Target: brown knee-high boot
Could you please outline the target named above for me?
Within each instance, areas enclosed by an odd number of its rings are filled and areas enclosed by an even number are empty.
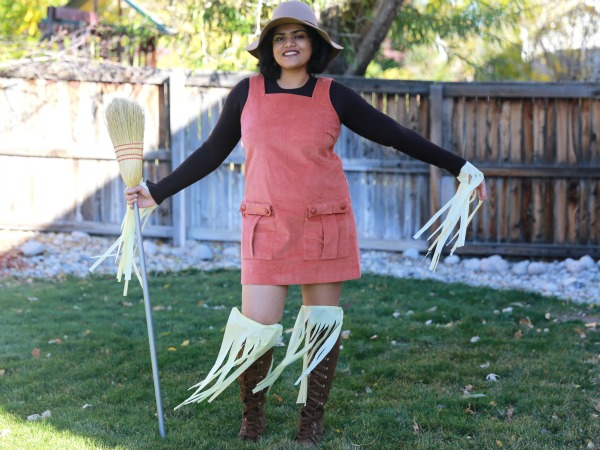
[[[332,382],[340,351],[340,340],[339,338],[329,353],[310,373],[308,377],[308,390],[306,404],[301,408],[299,423],[296,438],[297,443],[305,447],[314,447],[319,443],[323,435],[324,431],[323,423],[324,419],[325,405],[328,399],[331,388]]]
[[[257,441],[264,430],[265,426],[264,401],[268,387],[256,393],[252,392],[256,385],[265,378],[268,373],[271,366],[273,354],[272,347],[237,378],[240,386],[240,397],[243,404],[241,429],[238,435],[241,440]]]

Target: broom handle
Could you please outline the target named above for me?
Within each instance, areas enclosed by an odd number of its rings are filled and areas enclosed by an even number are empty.
[[[163,439],[165,436],[165,431],[161,393],[154,337],[151,308],[148,289],[147,274],[146,270],[142,236],[142,230],[138,204],[137,201],[134,205],[136,229],[140,256],[140,265],[144,300],[148,333],[154,384],[160,434]]]

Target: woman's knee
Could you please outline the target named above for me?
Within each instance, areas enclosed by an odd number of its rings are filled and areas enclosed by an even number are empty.
[[[246,317],[262,324],[269,325],[277,323],[281,320],[288,289],[287,286],[246,285],[245,285],[242,285],[242,314]]]
[[[335,283],[323,283],[302,285],[302,292],[303,304],[307,306],[339,306],[342,288],[342,282],[337,282]]]

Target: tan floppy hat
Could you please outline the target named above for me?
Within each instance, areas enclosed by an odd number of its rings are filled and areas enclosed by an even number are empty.
[[[301,1],[295,1],[286,1],[279,4],[272,14],[272,18],[265,26],[261,32],[259,38],[249,45],[247,49],[254,57],[259,58],[258,47],[264,38],[272,28],[282,24],[297,23],[304,25],[313,29],[329,44],[331,48],[328,61],[332,60],[342,51],[343,47],[333,42],[329,36],[325,31],[318,27],[317,18],[311,7],[307,4]]]

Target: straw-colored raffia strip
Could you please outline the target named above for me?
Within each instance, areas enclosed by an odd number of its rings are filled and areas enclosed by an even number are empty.
[[[140,105],[132,101],[122,98],[114,98],[107,107],[105,113],[106,124],[119,166],[120,175],[128,188],[139,184],[146,186],[142,179],[143,163],[144,114]],[[94,257],[98,260],[90,267],[90,271],[94,270],[98,265],[108,257],[113,256],[118,260],[117,278],[119,282],[125,278],[123,295],[127,296],[128,286],[133,270],[142,286],[141,276],[134,259],[138,249],[136,238],[135,214],[133,208],[127,208],[121,227],[121,235],[105,253]],[[155,207],[140,209],[140,219],[144,227],[149,216]]]
[[[327,306],[307,306],[303,305],[296,320],[285,357],[281,363],[263,380],[256,386],[253,392],[257,392],[271,386],[281,374],[286,367],[303,356],[303,371],[295,384],[301,383],[297,403],[305,404],[307,399],[308,383],[308,375],[329,353],[339,338],[341,331],[343,319],[343,309],[339,307]],[[303,342],[304,346],[300,348]]]
[[[276,344],[282,333],[282,326],[278,324],[270,325],[264,325],[243,316],[237,308],[233,308],[228,319],[222,343],[216,362],[204,380],[189,389],[197,389],[189,398],[175,408],[177,409],[184,405],[192,403],[198,403],[204,400],[212,401],[217,396],[271,348]]]
[[[465,238],[468,225],[483,202],[480,200],[477,205],[469,215],[470,204],[475,201],[477,196],[475,191],[484,179],[483,173],[467,162],[463,167],[458,177],[460,183],[456,193],[452,199],[444,206],[414,235],[415,239],[419,238],[424,231],[431,227],[436,220],[448,209],[446,217],[440,226],[429,236],[428,240],[439,232],[439,234],[428,249],[428,255],[433,251],[432,261],[429,268],[433,271],[436,269],[441,255],[442,250],[447,241],[449,246],[453,239],[457,239],[449,254],[453,254],[456,249],[465,245]],[[459,228],[450,241],[448,241],[450,236],[457,224],[459,224]]]

